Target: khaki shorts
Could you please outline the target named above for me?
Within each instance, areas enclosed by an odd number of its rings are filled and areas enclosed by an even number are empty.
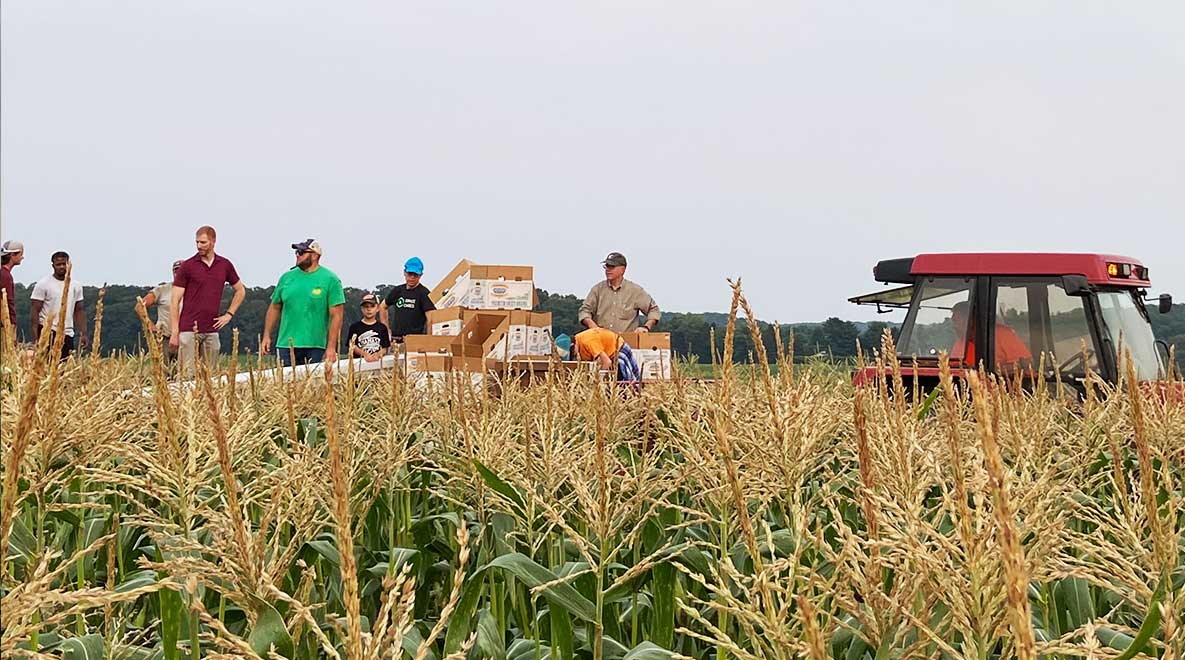
[[[203,360],[208,370],[212,373],[218,368],[218,362],[220,351],[220,338],[218,333],[205,333],[181,332],[179,338],[178,360],[181,372],[189,376],[193,374],[194,366],[194,354],[196,349],[198,357]]]

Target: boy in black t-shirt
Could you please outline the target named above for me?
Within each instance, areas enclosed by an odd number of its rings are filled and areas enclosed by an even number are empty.
[[[363,298],[361,303],[362,319],[351,325],[348,331],[349,344],[352,348],[351,357],[362,357],[368,362],[373,362],[381,359],[391,344],[388,328],[377,320],[377,298],[374,294],[368,293]]]
[[[436,309],[429,297],[430,290],[419,283],[423,272],[423,262],[417,257],[412,257],[404,264],[405,284],[394,287],[387,295],[379,310],[381,320],[390,330],[393,341],[402,344],[404,336],[411,334],[427,334],[426,323],[426,312]]]

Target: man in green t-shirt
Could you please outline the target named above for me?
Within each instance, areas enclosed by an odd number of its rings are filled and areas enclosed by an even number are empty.
[[[279,358],[284,366],[291,366],[293,356],[296,364],[324,362],[336,362],[338,342],[343,318],[344,294],[341,282],[337,275],[319,264],[323,252],[319,242],[313,239],[307,239],[303,242],[291,244],[296,254],[296,266],[282,275],[275,289],[266,315],[260,353],[270,353],[272,331],[279,318],[279,333],[275,346]]]

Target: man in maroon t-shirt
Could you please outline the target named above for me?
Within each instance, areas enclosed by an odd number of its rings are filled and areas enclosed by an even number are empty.
[[[7,299],[7,310],[0,310],[0,314],[5,312],[8,317],[8,325],[11,329],[10,336],[5,340],[15,344],[16,336],[15,286],[11,270],[23,261],[23,243],[13,240],[3,242],[2,251],[2,265],[0,265],[0,282]],[[4,325],[0,323],[0,329]]]
[[[197,230],[195,237],[197,252],[194,256],[184,261],[174,275],[172,298],[170,302],[171,333],[169,340],[171,347],[178,349],[178,359],[184,374],[194,369],[195,352],[202,357],[211,371],[216,369],[220,351],[219,330],[228,325],[245,298],[245,288],[231,262],[214,252],[216,233],[212,227],[204,226]],[[227,283],[234,288],[234,294],[225,313],[219,312],[223,289]]]

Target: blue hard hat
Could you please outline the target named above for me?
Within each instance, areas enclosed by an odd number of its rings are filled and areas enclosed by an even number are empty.
[[[404,269],[405,272],[417,274],[422,274],[424,270],[424,266],[422,260],[417,257],[412,257],[405,262]]]

